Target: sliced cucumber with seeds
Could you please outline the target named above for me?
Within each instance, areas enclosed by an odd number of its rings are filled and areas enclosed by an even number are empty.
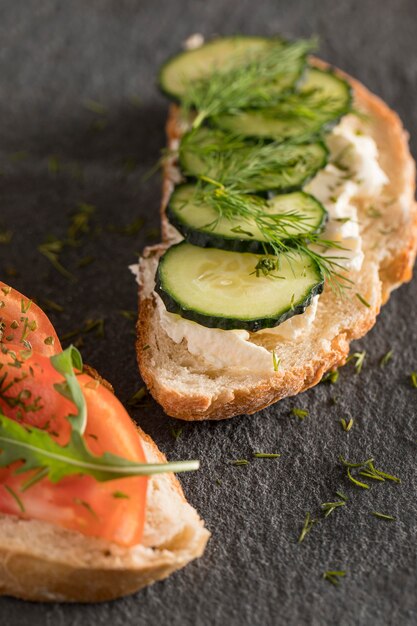
[[[350,111],[352,97],[350,85],[344,80],[331,71],[309,68],[306,77],[298,93],[291,94],[273,107],[254,110],[243,111],[235,115],[224,114],[215,118],[215,122],[219,127],[237,134],[254,137],[268,138],[278,141],[306,141],[312,136],[328,130],[344,115]]]
[[[226,185],[235,185],[245,192],[255,192],[268,191],[286,192],[299,189],[311,179],[327,163],[328,151],[324,143],[320,141],[312,143],[294,145],[245,141],[229,133],[205,128],[199,128],[184,135],[180,144],[179,153],[180,165],[186,176],[199,177],[204,176]]]
[[[169,220],[190,243],[203,247],[211,247],[244,252],[264,253],[266,250],[273,251],[267,243],[267,237],[261,224],[274,228],[284,241],[291,236],[317,233],[323,228],[327,215],[325,208],[316,198],[304,192],[296,192],[278,195],[269,200],[253,199],[253,207],[255,212],[260,205],[265,214],[262,221],[257,223],[254,217],[233,216],[229,218],[220,215],[216,207],[216,198],[215,191],[204,191],[191,184],[177,186],[171,197],[167,213]],[[245,200],[250,204],[251,197],[246,195]]]
[[[162,66],[159,76],[159,84],[163,91],[168,95],[177,99],[184,97],[196,81],[205,80],[210,81],[214,73],[222,73],[225,77],[235,70],[241,68],[259,58],[272,52],[277,53],[276,62],[276,81],[269,79],[264,89],[272,94],[279,93],[292,87],[301,75],[306,63],[306,54],[295,55],[292,63],[286,65],[286,71],[282,72],[279,61],[280,51],[284,52],[289,46],[294,45],[277,38],[270,38],[237,36],[215,39],[196,49],[183,52],[171,58]]]
[[[318,266],[306,253],[296,251],[277,257],[234,252],[211,248],[200,248],[185,241],[170,247],[160,260],[157,273],[157,290],[169,311],[208,327],[226,329],[244,329],[252,331],[276,326],[294,315],[303,313],[312,300],[323,288],[323,277]]]

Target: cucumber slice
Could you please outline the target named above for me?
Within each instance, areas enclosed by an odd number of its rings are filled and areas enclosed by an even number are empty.
[[[306,253],[295,251],[279,257],[266,257],[252,254],[227,251],[211,248],[200,248],[184,241],[169,248],[160,260],[157,273],[157,290],[169,311],[208,327],[227,329],[244,329],[252,331],[276,326],[294,315],[303,313],[316,294],[321,293],[323,286],[323,277],[318,266]],[[277,269],[265,275],[262,271],[255,272],[264,262],[273,264],[278,263]]]
[[[286,141],[306,141],[312,136],[329,129],[344,115],[349,112],[352,100],[351,89],[347,82],[330,71],[326,71],[310,67],[299,92],[290,95],[273,107],[263,109],[243,111],[235,115],[224,114],[216,117],[214,121],[219,127],[237,134],[254,137],[269,138],[279,142]]]
[[[324,143],[320,142],[293,145],[289,144],[280,145],[275,143],[247,142],[227,132],[205,128],[199,128],[184,135],[180,144],[179,153],[180,165],[185,175],[194,177],[205,176],[226,185],[237,185],[243,192],[255,192],[268,191],[286,192],[299,189],[311,179],[327,163],[328,151]]]
[[[244,252],[264,253],[269,248],[265,234],[260,231],[254,219],[237,216],[230,219],[221,216],[204,194],[195,185],[185,184],[177,187],[171,197],[167,213],[169,220],[190,243],[203,247],[211,247]],[[281,194],[264,201],[264,210],[267,215],[288,215],[287,220],[277,223],[277,232],[281,234],[283,240],[295,235],[306,235],[319,232],[323,228],[327,215],[325,208],[316,198],[304,192],[295,192],[288,194]],[[291,219],[295,214],[299,219]],[[282,224],[281,230],[278,224]]]
[[[171,58],[162,66],[159,76],[159,84],[164,93],[175,99],[183,99],[194,82],[203,80],[209,82],[214,73],[221,73],[225,79],[237,69],[243,68],[255,60],[272,53],[277,53],[276,72],[276,79],[272,81],[269,76],[268,84],[263,86],[271,95],[280,93],[284,90],[290,89],[300,77],[306,64],[306,52],[294,56],[293,62],[285,67],[285,72],[280,68],[279,59],[279,54],[289,47],[295,45],[278,38],[271,38],[236,36],[215,39],[196,49],[183,52]]]

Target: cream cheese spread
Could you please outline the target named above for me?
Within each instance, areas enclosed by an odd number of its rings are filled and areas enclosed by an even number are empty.
[[[342,248],[318,249],[320,253],[340,257],[339,262],[344,269],[350,271],[360,271],[364,257],[355,199],[371,199],[377,197],[388,180],[378,162],[378,149],[372,137],[366,135],[360,119],[349,114],[327,137],[327,144],[330,150],[329,162],[304,189],[315,196],[327,209],[329,218],[321,238],[336,241]],[[251,335],[245,330],[227,330],[208,328],[168,312],[159,296],[155,294],[161,326],[169,337],[176,343],[186,340],[189,352],[217,369],[226,368],[273,371],[273,359],[270,351],[249,341]],[[316,296],[304,314],[295,316],[275,328],[262,330],[257,332],[271,334],[286,341],[295,341],[309,330],[314,322],[320,296]]]

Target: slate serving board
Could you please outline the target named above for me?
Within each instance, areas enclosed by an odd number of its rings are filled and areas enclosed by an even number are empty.
[[[416,154],[417,8],[413,0],[353,0],[336,3],[331,0],[184,1],[152,0],[28,1],[23,3],[0,1],[0,228],[14,231],[10,245],[0,244],[0,276],[41,303],[53,299],[65,310],[49,312],[60,336],[84,326],[86,321],[104,319],[104,339],[93,331],[83,336],[83,357],[113,383],[119,397],[125,402],[139,387],[133,344],[134,323],[118,312],[136,307],[136,286],[127,269],[144,245],[158,239],[159,176],[141,180],[157,160],[163,144],[167,103],[154,85],[158,66],[190,33],[320,35],[320,55],[362,80],[399,112],[411,135],[411,146]],[[368,351],[360,376],[348,365],[335,386],[324,385],[256,414],[221,423],[185,424],[169,419],[152,400],[132,414],[171,459],[201,458],[202,471],[182,478],[186,494],[204,518],[213,535],[203,559],[137,595],[101,606],[34,605],[7,598],[0,599],[0,622],[9,626],[146,625],[332,625],[415,624],[417,620],[416,577],[417,391],[410,386],[409,373],[417,368],[416,281],[396,292],[380,316],[377,327],[354,348]],[[82,238],[82,246],[64,251],[62,261],[79,279],[71,284],[36,250],[49,234],[63,239],[72,213],[80,202],[95,206],[90,233]],[[402,478],[402,484],[377,485],[367,492],[348,485],[337,463],[339,453],[353,459],[374,456],[380,466]],[[320,503],[334,498],[336,488],[348,494],[349,504],[313,529],[301,546],[296,543],[307,510],[317,515]],[[259,460],[244,467],[229,466],[229,459],[249,458],[254,450],[282,453],[279,460]],[[346,577],[337,589],[321,578],[327,569],[347,570]],[[140,216],[145,222],[137,234],[114,233],[114,226],[126,227]],[[397,516],[393,524],[371,517],[372,509]],[[310,411],[303,422],[288,414],[293,406]],[[340,417],[354,418],[353,430],[346,434],[339,425]],[[381,355],[393,348],[393,360],[382,370],[378,364]],[[92,257],[93,262],[77,269],[77,261]]]

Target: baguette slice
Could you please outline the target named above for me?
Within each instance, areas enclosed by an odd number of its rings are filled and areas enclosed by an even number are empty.
[[[350,277],[356,281],[346,299],[339,298],[327,287],[320,297],[316,318],[311,328],[297,341],[274,339],[269,335],[252,335],[252,341],[272,351],[276,348],[282,363],[278,372],[263,372],[225,367],[216,370],[203,359],[189,354],[185,338],[180,344],[174,343],[161,327],[153,287],[158,258],[169,245],[178,239],[178,234],[166,219],[165,210],[175,183],[179,181],[179,173],[174,160],[165,164],[161,213],[163,245],[145,249],[139,265],[139,309],[137,355],[141,375],[151,393],[169,415],[187,420],[221,419],[244,413],[253,413],[285,397],[295,395],[317,384],[325,372],[345,363],[350,342],[364,335],[374,325],[382,303],[386,302],[392,290],[411,279],[417,244],[417,206],[415,202],[415,165],[408,148],[408,136],[395,112],[357,81],[340,72],[350,83],[353,89],[355,106],[368,116],[367,127],[379,150],[379,163],[390,180],[384,189],[384,197],[390,197],[393,202],[377,204],[382,216],[377,223],[367,214],[366,205],[357,202],[365,260],[359,274]],[[175,149],[183,131],[180,122],[179,109],[172,105],[167,125],[168,146]],[[360,293],[371,306],[365,306],[354,294]],[[316,58],[313,63],[320,67],[328,66]]]
[[[24,520],[14,516],[0,514],[0,594],[13,596],[32,601],[95,602],[106,601],[136,592],[143,587],[166,577],[202,554],[210,534],[194,509],[185,499],[180,483],[173,474],[161,474],[150,478],[148,485],[147,510],[143,540],[140,545],[127,548],[100,539],[96,539],[43,522],[34,520]],[[158,449],[152,439],[139,429],[146,457],[149,462],[166,462],[165,457]]]

